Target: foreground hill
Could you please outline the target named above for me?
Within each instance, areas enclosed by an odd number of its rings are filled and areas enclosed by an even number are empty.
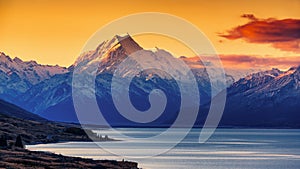
[[[13,145],[18,135],[21,136],[22,140],[25,144],[50,143],[65,141],[91,141],[83,130],[76,125],[63,123],[55,123],[44,119],[36,115],[30,113],[16,106],[0,100],[0,136],[1,140],[0,151],[0,168],[9,168],[13,169],[24,168],[84,168],[123,169],[137,169],[137,163],[133,162],[122,162],[111,160],[96,160],[73,157],[68,157],[51,153],[29,151],[25,149],[18,148]],[[3,145],[3,139],[7,140],[8,145]]]
[[[47,120],[35,114],[33,114],[23,109],[5,101],[0,99],[0,113],[5,115],[21,119],[28,120],[32,120],[42,122],[46,122]]]
[[[24,142],[27,144],[46,143],[66,141],[91,141],[89,137],[87,137],[86,133],[81,129],[79,125],[72,124],[66,123],[60,123],[49,121],[37,115],[28,112],[23,109],[2,100],[0,100],[0,136],[5,136],[9,142],[14,141],[19,134],[22,137]]]

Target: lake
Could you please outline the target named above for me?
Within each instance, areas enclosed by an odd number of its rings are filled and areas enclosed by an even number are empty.
[[[239,169],[243,168],[250,169],[296,169],[300,168],[300,129],[218,129],[206,143],[198,143],[199,133],[201,129],[192,129],[187,137],[180,143],[167,152],[170,145],[175,144],[171,141],[175,138],[169,137],[161,140],[155,139],[151,140],[151,138],[165,130],[162,128],[120,128],[118,129],[125,137],[118,135],[111,129],[103,129],[95,131],[103,136],[108,135],[109,137],[122,140],[123,141],[103,142],[99,142],[96,144],[92,142],[73,142],[50,144],[43,144],[26,146],[29,150],[48,151],[65,155],[83,157],[97,159],[111,159],[120,160],[124,159],[138,162],[140,167],[144,169],[200,169]],[[182,134],[183,129],[175,129],[171,135],[175,137]],[[154,152],[165,152],[153,157],[146,157]],[[143,140],[143,138],[149,138],[150,139]],[[119,156],[121,154],[124,156]]]

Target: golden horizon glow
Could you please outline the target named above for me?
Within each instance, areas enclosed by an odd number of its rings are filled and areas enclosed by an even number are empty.
[[[249,20],[239,17],[243,14],[253,14],[259,18],[268,18],[273,17],[278,19],[291,18],[300,19],[300,0],[292,0],[287,3],[285,0],[264,1],[255,0],[253,1],[241,1],[237,0],[219,1],[168,0],[160,1],[156,0],[152,1],[128,0],[116,1],[84,1],[80,2],[65,0],[60,1],[36,0],[21,1],[11,0],[0,0],[0,51],[4,52],[12,57],[19,57],[24,60],[35,60],[39,63],[44,64],[67,66],[71,65],[79,55],[82,48],[91,35],[104,25],[114,20],[127,15],[142,12],[157,12],[168,13],[183,18],[197,26],[211,41],[219,54],[226,55],[252,55],[264,57],[299,57],[299,53],[288,52],[277,49],[268,44],[261,44],[249,43],[242,40],[227,40],[217,35],[236,26],[247,23]],[[146,48],[153,48],[156,46],[168,50],[176,56],[190,56],[193,54],[187,48],[175,42],[171,44],[169,40],[164,37],[154,41],[151,41],[152,37],[146,35],[143,37],[134,37],[140,45]]]

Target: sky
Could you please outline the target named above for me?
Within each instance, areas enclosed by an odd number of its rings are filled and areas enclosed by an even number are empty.
[[[25,1],[9,0],[0,0],[0,50],[13,58],[18,57],[24,60],[34,60],[42,64],[69,66],[76,60],[88,39],[99,29],[110,22],[126,15],[143,12],[159,12],[171,14],[187,20],[199,28],[211,41],[225,66],[242,68],[257,67],[269,68],[274,67],[285,69],[300,64],[300,0],[267,0],[263,1],[257,0],[213,0],[209,1],[199,0],[154,0],[150,1],[138,0],[107,1],[97,0],[92,1],[50,0],[29,0]],[[157,36],[144,35],[133,38],[144,48],[154,48],[155,46],[168,50],[176,56],[185,56],[192,57],[193,53],[183,45],[169,38]]]

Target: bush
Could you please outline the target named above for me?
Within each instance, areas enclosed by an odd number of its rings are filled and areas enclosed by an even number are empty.
[[[0,138],[0,147],[6,147],[4,148],[8,147],[7,138],[7,137],[2,135]]]
[[[24,148],[24,145],[22,139],[20,135],[18,135],[16,139],[15,146],[15,147]]]
[[[76,127],[70,127],[66,129],[65,132],[68,133],[81,136],[84,135],[86,135],[85,131],[83,129]]]

